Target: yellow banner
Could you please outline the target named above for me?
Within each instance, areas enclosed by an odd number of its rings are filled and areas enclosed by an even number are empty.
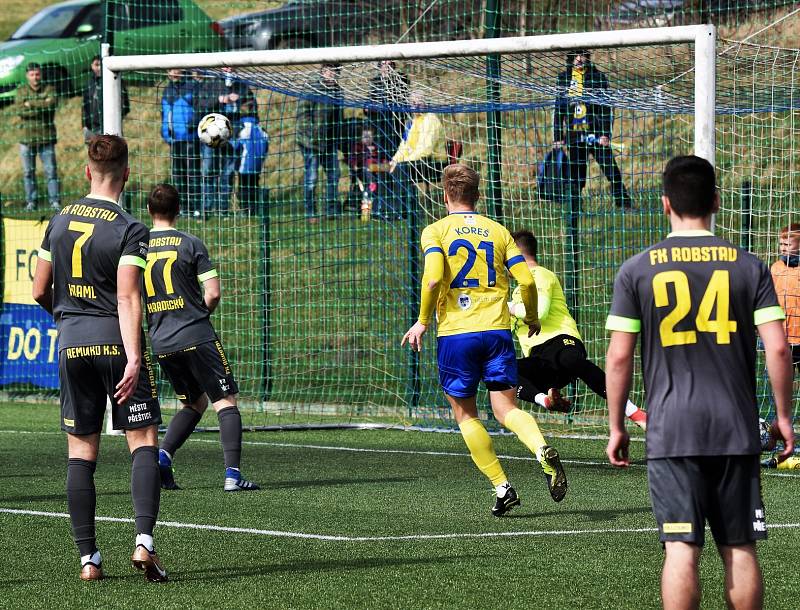
[[[32,295],[32,282],[37,260],[36,253],[40,245],[47,226],[47,222],[9,219],[5,218],[3,222],[5,251],[4,298],[4,303],[27,304],[35,304]]]

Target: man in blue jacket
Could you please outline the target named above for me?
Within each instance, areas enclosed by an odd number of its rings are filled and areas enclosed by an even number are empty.
[[[237,171],[239,175],[239,189],[238,198],[240,207],[243,211],[252,215],[263,215],[264,198],[260,185],[260,176],[268,151],[268,136],[259,125],[257,117],[247,116],[241,119],[241,129],[233,143],[239,155]]]
[[[172,183],[182,196],[182,200],[186,202],[187,213],[199,215],[199,193],[197,187],[199,180],[199,143],[196,131],[197,118],[194,111],[196,85],[192,80],[184,77],[183,69],[171,69],[167,71],[168,82],[162,97],[162,138],[170,146],[171,172]]]

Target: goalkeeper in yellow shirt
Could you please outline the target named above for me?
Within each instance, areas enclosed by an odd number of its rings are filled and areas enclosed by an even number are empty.
[[[438,323],[438,364],[440,381],[474,463],[496,488],[496,502],[491,513],[499,518],[521,502],[500,465],[490,436],[478,418],[475,395],[482,380],[488,389],[493,412],[497,420],[516,435],[536,457],[542,467],[551,497],[559,503],[567,492],[567,481],[557,450],[547,445],[534,418],[516,406],[517,365],[507,305],[510,272],[520,285],[521,298],[531,314],[525,317],[531,336],[540,330],[536,314],[536,288],[531,273],[506,228],[474,211],[478,197],[479,175],[466,165],[452,164],[444,169],[444,200],[449,216],[425,227],[421,241],[425,259],[419,319],[404,336],[401,344],[408,342],[413,350],[419,351],[435,310]]]
[[[587,354],[575,321],[568,309],[563,291],[556,275],[537,263],[537,241],[532,232],[523,230],[514,233],[513,238],[534,278],[537,292],[537,312],[541,325],[541,332],[531,336],[525,320],[529,306],[523,300],[521,286],[515,290],[508,305],[512,318],[512,324],[525,357],[517,361],[518,374],[517,399],[533,402],[551,411],[568,412],[572,405],[561,396],[559,389],[580,378],[595,393],[606,400],[605,372],[587,358]],[[642,429],[646,429],[646,414],[629,400],[625,412],[627,417]]]

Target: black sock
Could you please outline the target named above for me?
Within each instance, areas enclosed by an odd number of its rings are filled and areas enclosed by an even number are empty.
[[[93,554],[97,550],[95,535],[95,521],[96,493],[93,477],[96,467],[96,461],[89,461],[78,458],[68,458],[68,464],[66,486],[68,506],[72,525],[73,537],[81,556]]]
[[[181,410],[176,413],[171,420],[161,444],[161,449],[165,450],[174,458],[176,452],[184,443],[192,433],[202,417],[202,415],[190,407],[184,406]]]
[[[223,448],[224,460],[226,468],[239,468],[241,455],[242,439],[242,426],[240,413],[236,405],[222,409],[217,413],[219,421],[220,433],[220,440]]]
[[[160,474],[158,466],[158,447],[144,446],[137,449],[132,453],[131,484],[131,492],[133,501],[137,533],[152,535],[159,509],[160,499]]]

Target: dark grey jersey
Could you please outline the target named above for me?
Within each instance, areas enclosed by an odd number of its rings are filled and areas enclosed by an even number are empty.
[[[783,318],[767,266],[753,255],[706,231],[675,232],[665,240],[626,261],[617,275],[607,329],[641,333],[641,352],[648,415],[647,458],[757,454],[760,450],[756,396],[756,325]]]
[[[40,257],[51,262],[53,269],[53,312],[59,334],[59,349],[86,345],[122,343],[118,318],[117,287],[117,268],[123,265],[132,265],[144,268],[149,234],[147,227],[123,211],[117,204],[105,199],[86,197],[65,207],[50,220],[38,253]]]
[[[147,265],[144,275],[144,294],[148,325],[153,351],[157,354],[170,353],[218,339],[209,318],[211,314],[205,304],[201,290],[200,283],[218,276],[202,241],[195,236],[172,229],[152,229],[147,258]]]

